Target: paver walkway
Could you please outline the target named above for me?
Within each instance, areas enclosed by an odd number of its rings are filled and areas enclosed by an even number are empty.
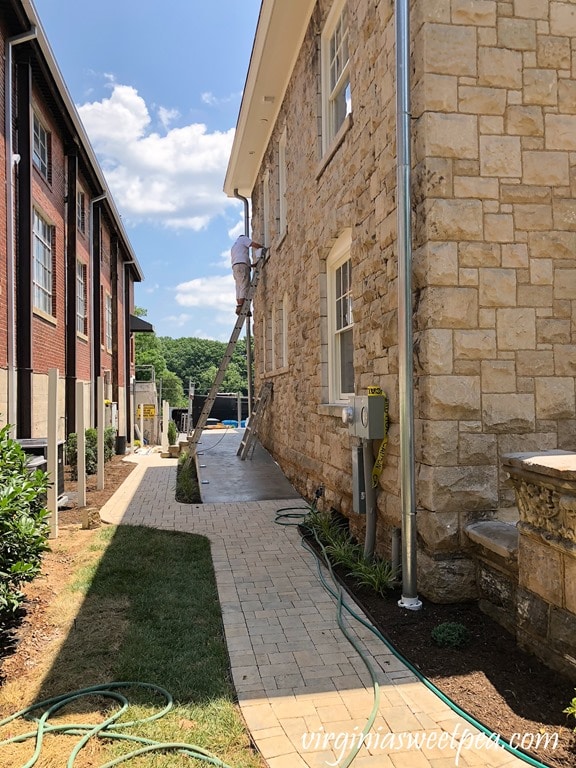
[[[363,663],[338,628],[333,600],[321,586],[313,557],[303,549],[297,529],[274,524],[279,508],[304,506],[302,499],[230,503],[180,504],[174,500],[176,461],[153,455],[131,457],[138,465],[101,511],[101,517],[109,523],[140,525],[206,535],[210,540],[234,682],[246,724],[270,768],[315,768],[340,765],[360,736],[373,705],[372,685]],[[525,763],[487,740],[423,685],[374,635],[361,625],[348,623],[372,660],[381,688],[381,704],[370,736],[352,764],[353,768],[443,768],[481,766],[488,768],[521,768]]]

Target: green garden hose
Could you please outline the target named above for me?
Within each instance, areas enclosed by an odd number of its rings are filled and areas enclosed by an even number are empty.
[[[66,768],[73,768],[77,755],[92,737],[129,741],[140,745],[139,748],[101,765],[100,768],[112,768],[136,757],[151,752],[176,752],[221,768],[232,768],[209,752],[198,746],[184,743],[162,743],[118,731],[157,720],[169,712],[173,706],[173,699],[169,692],[155,684],[138,682],[113,682],[100,685],[96,685],[37,702],[22,710],[0,721],[0,728],[20,718],[26,718],[36,722],[36,729],[0,742],[0,747],[32,739],[36,741],[34,755],[20,768],[32,768],[37,762],[41,754],[45,734],[56,733],[81,737],[73,749],[67,762]],[[56,712],[78,699],[95,696],[113,699],[122,706],[109,717],[97,724],[71,723],[60,725],[50,725],[48,721]],[[118,723],[118,719],[126,712],[129,706],[129,699],[117,690],[125,688],[144,688],[155,691],[166,700],[165,706],[159,711],[145,718]],[[43,711],[42,715],[36,717],[33,713]]]
[[[313,532],[316,542],[322,553],[323,558],[302,538],[302,546],[313,554],[316,560],[318,576],[324,588],[337,601],[337,617],[338,623],[349,641],[358,652],[370,672],[373,683],[375,703],[362,734],[365,735],[372,726],[378,707],[376,702],[379,697],[379,689],[375,674],[370,664],[355,642],[343,628],[341,615],[343,609],[384,643],[394,656],[404,664],[424,685],[444,702],[453,711],[486,736],[492,743],[501,747],[508,752],[534,768],[549,768],[551,767],[516,748],[460,707],[430,681],[393,646],[376,627],[355,612],[343,599],[343,590],[335,577],[324,547],[315,532]],[[315,511],[314,506],[281,508],[277,511],[276,520],[278,524],[287,526],[298,525],[311,513]],[[359,742],[339,766],[339,768],[348,768],[363,744],[360,738]],[[328,583],[321,568],[322,564],[325,565],[336,588]]]

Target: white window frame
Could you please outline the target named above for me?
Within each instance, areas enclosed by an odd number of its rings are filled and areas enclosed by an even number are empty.
[[[107,291],[105,294],[104,309],[105,321],[104,325],[105,337],[105,347],[108,352],[112,351],[113,338],[112,327],[112,318],[113,314],[112,297]]]
[[[49,153],[49,133],[35,111],[33,113],[33,162],[40,173],[46,180],[49,180],[49,164],[50,160]]]
[[[348,43],[348,22],[349,18],[347,0],[336,0],[331,9],[321,36],[321,77],[322,99],[322,150],[323,154],[328,150],[347,116],[352,110],[350,87],[350,63]],[[345,111],[342,111],[342,99],[344,99]]]
[[[77,296],[76,329],[78,334],[86,335],[87,309],[87,299],[86,286],[87,266],[77,259],[76,270],[76,288]]]
[[[268,247],[270,244],[270,172],[267,170],[264,175],[263,180],[263,190],[262,194],[263,208],[263,245]]]
[[[35,308],[49,315],[53,315],[54,300],[53,291],[53,228],[40,213],[34,207],[33,212],[33,304]]]
[[[343,334],[353,332],[352,299],[352,281],[348,281],[347,290],[339,295],[337,289],[337,277],[347,263],[351,269],[351,229],[346,229],[339,237],[328,256],[326,264],[327,270],[328,328],[328,360],[329,382],[329,396],[331,402],[346,402],[354,392],[354,385],[350,391],[342,387],[342,370],[343,362],[341,353],[343,338]],[[352,370],[352,379],[354,375]]]
[[[77,230],[84,234],[86,231],[86,195],[82,189],[78,189],[77,194]]]
[[[278,223],[279,237],[283,237],[287,230],[287,205],[286,201],[287,179],[287,168],[286,157],[287,135],[285,128],[280,137],[278,144],[278,206],[279,218]]]

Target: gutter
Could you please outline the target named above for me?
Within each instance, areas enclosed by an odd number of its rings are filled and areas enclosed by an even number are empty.
[[[395,9],[396,37],[396,75],[397,83],[396,104],[397,108],[396,125],[397,149],[397,191],[398,305],[399,382],[400,456],[400,480],[402,519],[402,596],[398,603],[400,607],[416,611],[422,608],[417,592],[415,481],[413,368],[414,352],[412,322],[412,245],[410,172],[411,174],[410,52],[409,0],[396,0]]]
[[[14,179],[20,156],[13,152],[13,114],[12,99],[13,47],[36,38],[38,33],[36,26],[32,25],[29,31],[6,39],[5,49],[5,73],[4,94],[6,165],[6,243],[7,265],[7,326],[8,336],[7,340],[8,360],[8,406],[7,421],[16,432],[17,426],[16,333],[15,310],[16,266],[15,235],[14,230],[15,212]]]
[[[250,325],[250,320],[248,316],[246,319],[246,348],[248,393],[247,391],[248,417],[250,417],[252,411],[253,397],[252,364],[251,332]],[[244,234],[250,238],[249,221],[249,203],[248,199],[240,194],[237,188],[234,191],[234,197],[243,201],[244,207]]]

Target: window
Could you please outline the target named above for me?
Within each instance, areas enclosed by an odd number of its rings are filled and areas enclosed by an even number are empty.
[[[268,246],[270,245],[270,174],[267,170],[264,175],[263,182],[263,245]]]
[[[87,320],[86,266],[77,260],[76,280],[77,302],[77,318],[76,322],[77,326],[77,332],[86,336],[87,330],[86,324]]]
[[[346,0],[337,0],[334,4],[327,20],[321,39],[322,97],[323,151],[326,151],[342,125],[346,117],[351,111],[351,97],[349,67],[348,32],[348,12]]]
[[[287,139],[285,129],[280,138],[278,148],[278,198],[279,222],[278,226],[279,232],[279,236],[283,236],[286,232],[287,224],[286,199],[287,179],[286,154],[286,145]]]
[[[77,228],[81,233],[85,233],[86,229],[86,215],[85,198],[85,194],[82,190],[78,190],[77,195]]]
[[[350,255],[351,234],[349,229],[339,237],[328,258],[327,265],[328,288],[329,358],[329,377],[330,399],[334,401],[346,400],[348,396],[354,394],[353,335],[352,291],[352,267]]]
[[[42,218],[35,208],[33,214],[33,297],[34,307],[50,315],[53,315],[53,271],[52,248],[52,227]]]
[[[112,297],[108,294],[106,294],[105,299],[105,322],[104,326],[105,334],[105,346],[108,351],[112,351],[112,343],[113,339],[112,334]]]
[[[50,168],[49,159],[49,135],[45,128],[34,112],[33,121],[33,130],[34,134],[33,141],[33,160],[34,164],[45,179],[49,181],[49,172]]]

